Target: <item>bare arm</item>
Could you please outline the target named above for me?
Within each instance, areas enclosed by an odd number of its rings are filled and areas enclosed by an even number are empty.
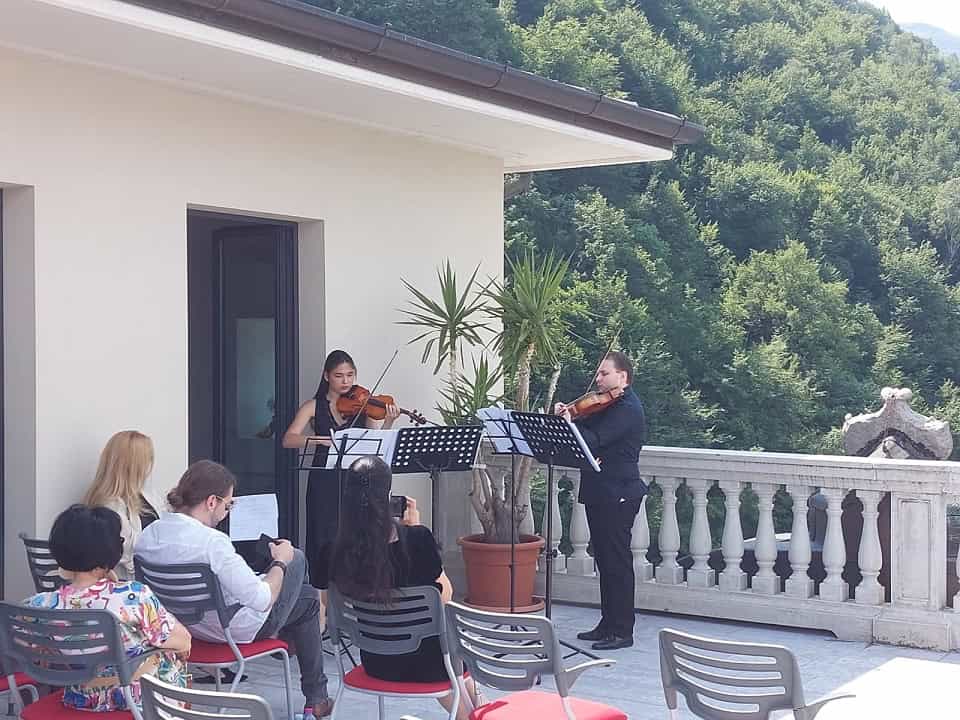
[[[452,584],[444,570],[436,580],[436,581],[441,587],[440,593],[442,602],[446,603],[452,600],[453,594],[453,589]]]
[[[329,438],[319,437],[307,432],[310,421],[316,414],[316,400],[312,399],[303,403],[298,410],[293,420],[282,437],[282,447],[290,449],[303,449],[307,447],[307,443],[313,444],[317,443],[329,446],[330,442]]]
[[[269,571],[263,578],[270,587],[271,593],[271,606],[275,603],[281,590],[285,574],[284,570],[279,567],[273,567]],[[275,543],[271,543],[269,547],[273,559],[280,561],[287,565],[292,561],[294,556],[292,544],[288,540],[282,539]]]
[[[173,627],[172,631],[169,638],[158,646],[160,649],[169,650],[181,655],[188,655],[191,649],[192,641],[192,636],[183,624],[177,622]]]

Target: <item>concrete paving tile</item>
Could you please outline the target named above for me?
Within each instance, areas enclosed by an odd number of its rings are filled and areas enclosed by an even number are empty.
[[[789,647],[798,658],[807,701],[846,692],[856,693],[856,699],[828,705],[818,716],[818,720],[936,720],[956,717],[955,689],[960,685],[960,652],[936,652],[836,640],[828,633],[731,622],[719,622],[655,613],[640,613],[637,617],[634,648],[605,654],[618,662],[612,669],[586,672],[574,687],[574,695],[610,704],[624,710],[632,720],[662,720],[667,716],[660,681],[657,633],[667,627],[715,638],[778,644]],[[248,665],[249,681],[241,686],[245,691],[260,694],[268,699],[278,720],[287,720],[279,662],[261,662]],[[585,648],[589,644],[574,640],[576,632],[593,627],[598,619],[598,610],[557,604],[552,615],[561,637]],[[436,701],[392,699],[387,701],[387,716],[393,720],[407,713],[425,720],[442,720],[447,716]],[[358,720],[378,717],[375,699],[347,693],[343,705],[343,720]],[[324,657],[331,696],[336,693],[338,682],[334,658]],[[303,700],[299,692],[299,670],[294,660],[295,707],[299,713]],[[680,718],[687,720],[695,718],[681,702]],[[540,688],[551,691],[555,686],[548,677]],[[502,695],[496,691],[484,690],[487,699]],[[578,657],[567,660],[568,666],[586,659]],[[790,718],[791,713],[778,713],[774,718]]]

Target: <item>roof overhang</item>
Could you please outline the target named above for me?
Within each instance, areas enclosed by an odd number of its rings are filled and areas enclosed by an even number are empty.
[[[289,0],[57,0],[1,0],[0,5],[0,46],[115,70],[212,93],[442,143],[502,159],[506,172],[514,172],[670,159],[674,144],[698,140],[704,129],[682,119],[558,83]]]

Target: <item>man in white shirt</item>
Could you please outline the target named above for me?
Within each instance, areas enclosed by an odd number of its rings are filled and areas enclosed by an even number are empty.
[[[327,679],[324,675],[319,614],[321,606],[318,594],[309,582],[305,557],[285,539],[269,545],[273,560],[264,575],[258,576],[235,550],[229,538],[214,528],[226,517],[234,503],[235,477],[226,467],[204,459],[190,465],[167,499],[174,512],[164,513],[144,530],[135,544],[135,555],[150,563],[163,564],[199,563],[209,565],[218,579],[227,605],[242,605],[230,623],[231,636],[239,644],[278,636],[292,640],[297,652],[301,673],[301,689],[306,699],[303,720],[312,720],[330,715],[334,703],[327,693]],[[190,628],[194,636],[213,642],[225,642],[223,630],[214,612]]]

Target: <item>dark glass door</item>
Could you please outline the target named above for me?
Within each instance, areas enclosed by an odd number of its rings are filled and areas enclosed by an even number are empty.
[[[285,422],[296,412],[297,350],[296,226],[291,224],[241,224],[241,219],[217,221],[204,217],[190,219],[190,263],[191,364],[190,375],[191,460],[208,457],[227,466],[238,478],[237,495],[276,493],[278,501],[280,536],[294,538],[297,525],[297,482],[290,453],[280,446]]]

